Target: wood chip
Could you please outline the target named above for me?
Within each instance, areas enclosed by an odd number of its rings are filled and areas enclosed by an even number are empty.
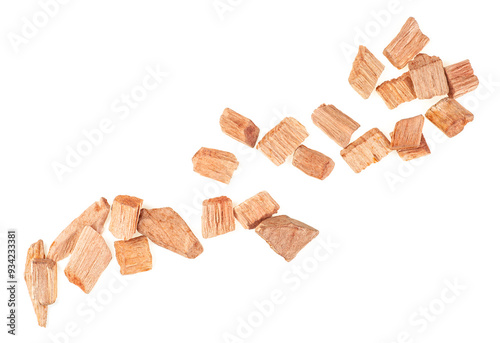
[[[111,215],[109,227],[109,230],[115,238],[127,240],[132,238],[136,232],[140,213],[143,201],[142,199],[136,197],[124,195],[115,196],[111,210]]]
[[[31,264],[34,295],[35,299],[42,305],[51,305],[57,300],[57,264],[53,260],[41,258],[37,258],[32,260]]]
[[[283,164],[288,156],[292,155],[296,149],[309,135],[305,127],[295,119],[291,117],[286,117],[277,125],[266,134],[257,145],[257,149],[264,153],[274,164],[279,165]]]
[[[358,94],[360,94],[362,98],[367,99],[374,90],[378,80],[385,67],[365,46],[360,45],[359,48],[358,53],[353,63],[352,69],[348,79],[350,84]]]
[[[149,247],[148,238],[144,236],[140,236],[126,241],[115,241],[114,244],[117,260],[120,267],[120,273],[123,275],[128,275],[148,271],[152,269],[152,256]]]
[[[471,122],[474,118],[473,114],[466,109],[453,98],[444,98],[437,103],[428,110],[425,115],[427,119],[428,119],[450,138],[455,136],[462,131],[467,123]]]
[[[401,120],[396,123],[392,140],[391,141],[391,149],[396,150],[414,148],[419,148],[422,135],[423,124],[425,119],[423,115],[419,115],[417,116]]]
[[[429,39],[427,36],[422,33],[416,20],[411,16],[405,23],[398,34],[385,49],[383,53],[387,58],[396,68],[401,69],[405,67],[424,47],[428,43]]]
[[[357,122],[332,105],[321,104],[313,113],[311,117],[314,124],[339,145],[344,148],[349,144],[352,135],[360,126]]]
[[[272,217],[265,220],[260,223],[255,230],[256,233],[266,241],[275,252],[281,256],[288,262],[294,259],[300,250],[305,247],[308,243],[318,235],[319,231],[297,220],[291,218],[285,215],[279,215],[281,216]]]
[[[368,166],[373,163],[379,162],[382,158],[386,156],[391,152],[390,143],[386,136],[377,128],[373,128],[364,134],[341,151],[341,155],[354,172],[358,173],[365,169]]]
[[[268,192],[262,191],[234,207],[234,215],[235,217],[245,229],[253,229],[263,220],[270,217],[274,214],[277,213],[280,207],[278,203],[272,198]]]
[[[45,255],[44,244],[42,240],[40,240],[33,244],[32,244],[28,250],[26,260],[25,266],[24,277],[28,290],[31,301],[38,321],[38,325],[42,327],[46,327],[47,319],[48,306],[42,305],[35,297],[35,291],[33,285],[33,276],[31,264],[34,259],[45,259]]]
[[[409,161],[420,157],[422,157],[430,154],[431,152],[427,144],[423,134],[422,134],[419,146],[415,148],[403,149],[397,150],[399,157],[405,161]],[[391,139],[392,137],[392,132],[391,134]]]
[[[476,75],[474,75],[474,72],[469,60],[466,60],[446,67],[444,67],[447,78],[449,87],[449,91],[448,96],[453,98],[457,98],[463,95],[476,89],[479,85],[479,81]]]
[[[202,218],[202,234],[203,238],[209,238],[228,233],[235,230],[235,218],[234,218],[232,202],[228,197],[222,196],[216,198],[208,199],[203,201]]]
[[[232,138],[244,144],[253,148],[257,141],[259,134],[260,130],[251,120],[228,108],[226,108],[220,118],[220,125],[223,132]]]
[[[193,170],[201,175],[224,183],[229,184],[233,174],[239,164],[234,154],[219,150],[206,148],[202,147],[192,158],[193,166]]]
[[[414,60],[410,61],[408,65],[410,74],[414,87],[415,92],[418,99],[430,99],[435,96],[446,95],[449,91],[448,83],[441,58],[435,56],[431,56],[424,54],[418,54]]]
[[[318,179],[323,180],[328,177],[334,168],[335,164],[333,160],[329,157],[315,150],[310,149],[303,145],[298,147],[293,156],[293,160],[292,164],[306,174],[313,177]]]
[[[65,258],[71,254],[82,231],[85,226],[90,226],[99,233],[104,232],[104,225],[110,211],[110,206],[105,198],[101,198],[89,207],[78,217],[72,221],[70,225],[63,230],[51,245],[48,253],[47,258],[57,262]]]
[[[399,77],[382,83],[376,89],[377,92],[382,98],[389,109],[393,109],[403,103],[411,101],[416,99],[416,96],[412,80],[411,81],[410,72],[406,72]]]
[[[203,247],[184,220],[169,206],[164,208],[148,209],[142,209],[138,226],[138,232],[150,239],[154,243],[164,248],[191,259],[195,258],[203,252]]]
[[[69,281],[79,287],[86,293],[90,293],[102,273],[106,269],[112,258],[112,254],[102,236],[89,226],[86,226],[83,230],[77,243],[66,267],[64,271]]]

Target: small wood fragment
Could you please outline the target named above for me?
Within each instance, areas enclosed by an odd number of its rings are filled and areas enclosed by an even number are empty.
[[[288,262],[294,259],[300,250],[304,248],[307,244],[319,234],[319,231],[308,225],[284,215],[280,215],[266,219],[259,224],[255,230],[255,232],[265,240],[275,252],[284,258]]]
[[[57,264],[53,260],[37,258],[32,260],[31,264],[33,281],[34,297],[41,305],[51,305],[57,300]]]
[[[114,245],[116,254],[117,261],[120,266],[120,273],[123,275],[129,275],[152,270],[152,256],[149,247],[148,238],[144,236],[140,236],[126,241],[115,241]]]
[[[422,135],[422,131],[425,119],[423,115],[419,115],[417,116],[401,120],[396,123],[393,135],[391,142],[391,149],[396,150],[414,148],[419,148]]]
[[[268,192],[262,191],[234,207],[234,215],[235,217],[245,229],[254,229],[261,221],[270,217],[274,214],[277,213],[280,207],[278,203],[272,198]]]
[[[341,151],[341,155],[355,173],[359,173],[360,172],[373,163],[379,162],[382,158],[386,156],[391,152],[390,143],[386,136],[377,128],[373,128],[364,134]]]
[[[361,95],[362,98],[367,99],[374,90],[378,80],[385,67],[365,46],[360,45],[359,48],[358,53],[353,63],[352,69],[348,79],[350,84],[357,93]]]
[[[33,244],[32,244],[28,250],[27,255],[25,266],[24,277],[28,290],[29,295],[38,321],[38,325],[42,327],[46,327],[47,319],[48,306],[40,304],[40,303],[35,297],[35,290],[33,286],[33,276],[31,264],[34,259],[45,259],[44,244],[42,240],[40,240]]]
[[[393,109],[403,103],[411,101],[416,99],[416,96],[412,80],[411,81],[410,72],[406,72],[399,77],[382,83],[376,89],[377,92],[382,98],[389,109]]]
[[[427,144],[423,134],[422,134],[419,146],[415,148],[401,149],[397,151],[400,158],[404,160],[404,161],[408,161],[421,157],[431,154],[431,152]],[[392,132],[391,134],[391,139],[392,137]]]
[[[433,106],[426,112],[425,116],[444,133],[450,138],[455,136],[462,131],[467,123],[471,122],[474,118],[473,114],[466,109],[454,99],[449,97],[441,100]]]
[[[224,151],[202,147],[192,158],[193,166],[193,170],[201,175],[224,183],[229,184],[233,174],[239,164],[234,154]]]
[[[290,156],[296,149],[309,135],[305,127],[295,119],[291,117],[286,117],[277,125],[272,129],[261,139],[257,145],[257,149],[264,153],[274,164],[279,165],[283,164],[288,156]]]
[[[202,234],[203,238],[209,238],[228,233],[235,230],[235,218],[234,218],[232,202],[228,197],[222,196],[216,198],[208,199],[203,201],[202,220]]]
[[[349,144],[352,135],[360,126],[357,122],[332,105],[321,104],[313,113],[311,117],[314,124],[339,145],[344,148]]]
[[[259,134],[260,130],[253,122],[253,121],[230,109],[226,108],[220,118],[220,125],[223,132],[227,135],[236,140],[253,148],[257,141]]]
[[[416,20],[411,16],[405,23],[398,34],[389,44],[385,49],[383,53],[387,58],[396,68],[401,69],[405,67],[424,47],[429,42],[429,38],[422,33]]]
[[[435,96],[445,95],[448,94],[449,90],[448,82],[444,70],[443,64],[440,58],[435,56],[431,56],[424,54],[418,54],[408,65],[415,92],[418,99],[430,99]]]
[[[143,201],[142,199],[136,197],[124,195],[117,195],[114,200],[111,210],[109,229],[115,238],[127,240],[132,238],[136,232],[140,213]]]
[[[318,179],[323,180],[328,177],[334,168],[335,164],[333,160],[329,157],[315,150],[310,149],[303,145],[302,145],[297,148],[294,154],[292,164],[306,174],[313,177]]]
[[[474,72],[469,60],[464,60],[464,61],[445,67],[445,71],[448,82],[449,87],[449,91],[448,96],[453,98],[457,98],[463,95],[476,89],[479,85],[479,81],[476,75],[474,75]]]

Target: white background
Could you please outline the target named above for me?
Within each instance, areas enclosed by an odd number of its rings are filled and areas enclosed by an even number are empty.
[[[211,1],[70,1],[16,51],[8,37],[21,33],[24,16],[30,20],[41,11],[38,1],[3,1],[1,5],[0,122],[0,198],[2,239],[1,275],[6,275],[5,232],[10,227],[18,230],[18,335],[15,342],[88,342],[112,341],[225,342],[225,332],[237,337],[240,320],[262,316],[253,302],[267,302],[276,290],[283,293],[282,302],[249,333],[244,342],[497,342],[500,298],[498,211],[498,145],[500,74],[498,67],[498,17],[488,1],[298,1],[228,0],[232,9],[219,16]],[[345,50],[362,42],[387,66],[380,81],[401,75],[381,53],[409,16],[414,16],[430,40],[423,52],[441,57],[446,65],[469,58],[483,85],[459,101],[473,112],[476,118],[456,138],[446,138],[427,120],[423,129],[433,153],[426,159],[404,164],[395,153],[355,175],[340,157],[340,148],[311,123],[310,114],[322,103],[332,103],[361,124],[353,139],[375,126],[388,135],[397,120],[423,113],[439,98],[405,104],[390,112],[376,93],[364,101],[346,82],[354,55]],[[114,259],[89,296],[68,282],[63,272],[67,259],[59,264],[59,297],[49,309],[48,329],[39,328],[22,277],[27,246],[42,238],[48,247],[61,230],[101,195],[111,202],[118,193],[143,197],[145,208],[171,206],[183,216],[206,249],[196,260],[189,260],[152,244],[154,270],[133,276],[117,276],[119,268]],[[319,229],[320,235],[289,264],[272,251],[260,237],[238,225],[236,231],[207,241],[201,238],[199,205],[204,198],[226,194],[238,203],[265,189],[282,205],[279,211]],[[310,134],[305,144],[332,157],[337,165],[325,182],[310,178],[288,163],[277,168],[265,156],[230,139],[221,132],[217,119],[227,106],[254,120],[264,134],[284,116],[293,116],[306,126]],[[233,151],[241,163],[228,187],[192,172],[191,156],[202,146]],[[59,181],[52,164],[65,162],[68,147],[74,149],[86,139],[82,132],[97,129],[104,117],[112,121],[113,130]],[[171,72],[125,119],[111,107],[143,81],[148,68]],[[456,280],[467,288],[441,309],[447,281]],[[315,252],[329,240],[339,244],[322,262],[315,259]],[[0,302],[2,337],[6,337],[7,294],[3,290]],[[439,314],[422,322],[418,309],[432,306]],[[104,236],[112,251],[114,238],[106,230]],[[304,265],[309,272],[296,276]],[[88,300],[98,304],[92,311]]]

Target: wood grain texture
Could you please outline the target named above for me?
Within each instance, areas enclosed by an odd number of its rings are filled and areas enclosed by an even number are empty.
[[[411,78],[409,72],[406,72],[399,77],[391,80],[386,81],[379,85],[376,89],[377,92],[381,97],[389,109],[393,109],[399,106],[400,104],[414,100],[417,98]]]
[[[262,191],[234,207],[234,216],[245,229],[254,229],[261,221],[270,217],[274,214],[277,213],[280,207],[278,203],[274,200],[268,192]]]
[[[32,261],[35,259],[45,259],[45,253],[44,244],[42,240],[38,240],[37,242],[32,244],[29,248],[27,254],[25,265],[24,277],[27,287],[28,291],[34,310],[35,314],[37,318],[38,325],[42,327],[46,327],[47,321],[48,306],[40,304],[40,303],[35,297],[35,290],[33,286],[33,282]]]
[[[225,134],[238,141],[248,146],[253,148],[257,142],[260,130],[250,119],[228,108],[226,108],[220,118],[219,122],[222,130]]]
[[[479,85],[479,81],[476,75],[474,75],[474,72],[469,60],[464,60],[464,61],[450,65],[444,68],[447,79],[448,80],[449,90],[448,96],[453,98],[457,98],[463,95],[476,89]]]
[[[123,275],[129,275],[152,270],[152,256],[149,247],[148,238],[144,236],[140,236],[126,241],[115,241],[114,244],[117,261],[120,266],[120,273]]]
[[[432,99],[434,96],[447,95],[449,91],[448,83],[441,58],[435,56],[431,56],[424,54],[418,54],[408,65],[415,92],[418,99]]]
[[[318,179],[323,180],[330,175],[334,168],[335,164],[333,160],[329,157],[325,155],[318,151],[308,148],[304,145],[300,145],[297,149],[294,154],[292,164],[306,174],[310,176]]]
[[[344,149],[350,142],[352,134],[361,126],[358,123],[338,109],[333,105],[321,104],[313,113],[311,117],[314,124],[339,145]]]
[[[201,175],[226,184],[229,184],[233,174],[239,164],[234,154],[224,151],[202,147],[192,158],[193,166],[193,170]]]
[[[224,234],[235,230],[235,218],[234,218],[232,202],[228,197],[222,196],[220,197],[204,200],[202,206],[202,234],[203,238],[210,238]]]
[[[358,53],[353,63],[351,71],[348,80],[350,84],[357,93],[360,94],[363,99],[368,99],[375,88],[377,82],[385,67],[365,46],[359,45]]]
[[[415,148],[403,149],[397,150],[399,157],[405,161],[408,161],[425,156],[431,154],[430,148],[428,146],[425,139],[423,134],[422,134],[419,146]],[[392,134],[391,132],[391,136],[392,138]]]
[[[36,258],[31,261],[32,277],[34,295],[35,299],[42,305],[50,305],[56,302],[57,296],[57,264],[53,260],[41,258]]]
[[[422,131],[425,119],[423,115],[419,115],[417,116],[401,120],[396,123],[391,142],[391,149],[396,150],[414,148],[419,148],[422,135]]]
[[[474,117],[472,113],[467,110],[454,99],[449,97],[441,100],[433,106],[426,112],[425,116],[429,120],[450,138],[455,136],[462,131],[467,123],[473,121]]]
[[[125,195],[119,195],[115,197],[111,210],[109,230],[115,238],[127,240],[132,238],[135,234],[137,230],[137,226],[143,201],[142,199],[136,197]]]

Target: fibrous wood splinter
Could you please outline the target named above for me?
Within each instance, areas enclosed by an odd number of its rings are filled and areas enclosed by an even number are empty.
[[[323,180],[328,177],[334,168],[335,164],[333,160],[329,157],[325,155],[318,151],[308,148],[304,145],[300,145],[294,153],[293,158],[292,164],[306,174],[313,177],[318,179]]]
[[[277,213],[280,207],[278,203],[272,198],[268,192],[262,191],[234,207],[234,215],[235,217],[245,229],[253,229],[263,220],[270,217],[274,214]]]
[[[109,230],[115,238],[128,240],[132,238],[136,232],[140,213],[143,201],[142,199],[136,197],[124,195],[115,196],[112,207],[109,228]]]
[[[353,63],[352,69],[348,80],[350,84],[357,93],[360,94],[363,99],[368,99],[375,88],[376,84],[385,67],[365,46],[360,45],[359,48],[358,53]]]
[[[469,60],[464,60],[464,61],[450,65],[444,68],[448,82],[449,87],[449,91],[448,96],[453,98],[457,98],[465,94],[474,90],[478,87],[479,83],[478,77],[474,73],[474,72]]]
[[[208,199],[203,201],[202,218],[202,234],[203,238],[209,238],[228,233],[235,230],[235,218],[234,218],[232,202],[228,197],[222,196],[216,198]]]
[[[148,238],[144,236],[140,236],[126,241],[115,241],[114,246],[115,248],[117,261],[120,266],[120,273],[123,275],[128,275],[151,270],[152,268],[152,256],[149,247]]]
[[[228,152],[215,149],[211,149],[203,147],[192,157],[193,166],[193,170],[201,175],[224,183],[229,184],[233,174],[239,164],[234,154]]]
[[[35,299],[42,305],[51,305],[57,300],[57,266],[54,260],[37,258],[32,260],[31,265],[33,282],[34,294]]]
[[[45,253],[44,244],[42,240],[38,240],[36,243],[32,244],[28,250],[27,255],[25,266],[24,277],[28,290],[29,295],[38,321],[38,325],[42,327],[46,327],[47,319],[48,305],[42,305],[35,297],[35,289],[33,285],[33,280],[32,261],[36,259],[45,259]]]
[[[439,57],[426,55],[427,54],[418,54],[408,65],[415,92],[418,99],[429,99],[435,96],[445,95],[449,93],[449,88],[442,61]]]
[[[344,148],[349,144],[352,135],[360,126],[358,123],[338,109],[333,105],[322,104],[315,110],[311,116],[313,123],[340,146]]]
[[[431,152],[427,144],[423,134],[421,136],[420,145],[417,147],[413,148],[401,149],[397,151],[400,158],[404,160],[404,161],[408,161],[425,156],[431,154]],[[392,138],[392,133],[391,136]]]
[[[409,72],[406,72],[399,77],[382,83],[376,89],[377,92],[381,97],[389,109],[393,109],[399,106],[400,104],[411,101],[416,99],[416,96],[413,84]]]
[[[422,131],[424,122],[424,115],[419,115],[414,117],[400,120],[396,123],[391,142],[391,149],[396,150],[406,149],[411,148],[415,148],[419,147],[422,135]]]
[[[226,108],[220,118],[220,125],[223,132],[227,135],[236,140],[253,148],[257,141],[259,134],[260,130],[251,120],[236,112],[228,108]]]
[[[433,106],[426,112],[425,116],[444,133],[450,138],[455,136],[462,131],[467,123],[471,122],[474,118],[473,114],[461,105],[454,99],[449,97],[441,100]]]

